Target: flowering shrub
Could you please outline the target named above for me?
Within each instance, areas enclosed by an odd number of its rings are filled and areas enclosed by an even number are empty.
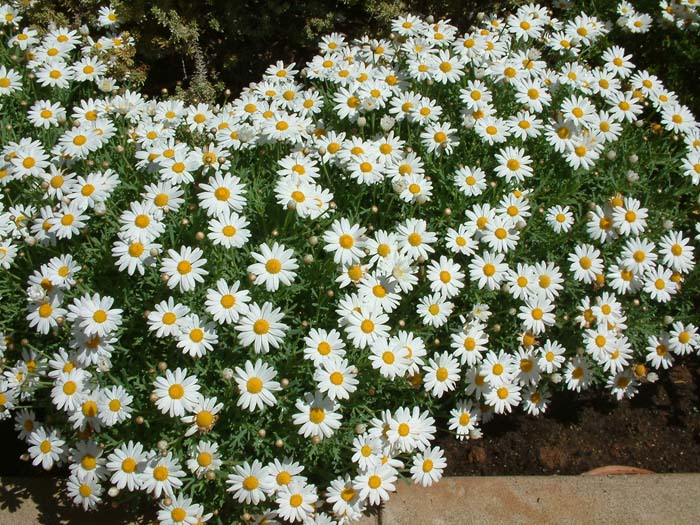
[[[557,391],[604,387],[618,399],[630,397],[683,356],[700,350],[694,303],[700,297],[693,245],[700,167],[700,131],[693,115],[658,78],[638,69],[623,48],[605,43],[608,25],[584,13],[559,21],[538,5],[527,5],[505,18],[493,17],[464,34],[446,21],[430,23],[411,15],[394,20],[391,38],[347,40],[338,33],[322,38],[319,54],[303,67],[278,62],[236,99],[217,106],[187,105],[176,99],[151,100],[109,78],[111,49],[128,43],[62,27],[24,28],[20,9],[1,7],[7,37],[0,48],[3,139],[0,308],[4,334],[0,418],[13,417],[33,465],[68,467],[66,490],[71,500],[88,510],[107,500],[118,506],[144,493],[159,501],[161,524],[228,522],[240,513],[259,522],[347,523],[388,498],[401,475],[426,486],[440,480],[447,462],[434,441],[440,428],[462,440],[481,437],[480,424],[517,409],[541,415]],[[111,29],[110,8],[102,8],[100,19]]]

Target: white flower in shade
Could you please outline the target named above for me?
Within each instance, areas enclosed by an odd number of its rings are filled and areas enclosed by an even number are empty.
[[[239,332],[239,339],[242,345],[247,347],[253,345],[256,353],[261,353],[265,354],[269,352],[270,346],[278,348],[283,339],[288,326],[280,322],[284,315],[279,308],[273,308],[273,304],[269,302],[265,302],[261,308],[255,303],[251,303],[247,311],[241,314],[238,325],[234,328]]]
[[[531,415],[536,416],[544,413],[548,407],[551,399],[551,395],[545,384],[538,385],[530,385],[524,388],[521,393],[522,397],[522,405],[525,412]]]
[[[279,508],[278,513],[280,517],[292,523],[299,521],[307,521],[315,511],[314,505],[318,499],[315,486],[307,484],[302,480],[295,480],[285,486],[277,492],[276,502]]]
[[[639,384],[638,382],[634,380],[632,371],[628,369],[611,376],[606,383],[607,388],[611,389],[611,394],[616,397],[619,402],[624,398],[632,398],[637,393]]]
[[[471,431],[475,429],[479,419],[479,410],[473,407],[471,401],[465,401],[463,400],[458,402],[455,408],[450,411],[449,429],[455,432],[457,439],[462,440],[466,438],[469,439]]]
[[[273,292],[277,290],[281,283],[287,286],[291,285],[294,280],[298,266],[297,260],[293,256],[295,252],[291,249],[285,249],[285,245],[274,242],[271,248],[266,244],[261,244],[259,248],[261,253],[252,252],[251,255],[257,262],[248,266],[247,271],[256,276],[254,283],[257,285],[265,285],[266,290]]]
[[[646,361],[657,370],[661,368],[667,369],[673,365],[674,358],[669,349],[669,338],[668,334],[662,334],[659,336],[655,335],[649,336],[647,340],[648,344],[646,348]]]
[[[244,503],[256,505],[260,502],[265,500],[268,494],[272,492],[272,487],[265,483],[265,470],[262,463],[255,459],[252,464],[245,462],[239,465],[234,466],[234,473],[229,474],[226,482],[229,486],[226,490],[232,493],[234,498],[240,503]]]
[[[141,443],[130,441],[127,443],[123,443],[116,447],[112,453],[108,456],[106,466],[107,470],[112,473],[110,478],[110,482],[120,489],[126,488],[131,491],[139,489],[141,485],[142,475],[146,468],[147,463],[149,459],[149,454],[145,452]]]
[[[588,388],[593,382],[594,378],[589,363],[584,357],[576,356],[567,362],[564,375],[567,388],[574,391],[579,392]]]
[[[105,478],[106,471],[104,465],[106,460],[102,456],[103,450],[93,440],[87,441],[78,441],[75,447],[69,451],[69,455],[71,462],[69,466],[71,473],[80,479],[101,480]]]
[[[60,463],[64,450],[65,441],[60,436],[57,430],[49,429],[43,427],[39,427],[29,435],[28,440],[29,447],[28,451],[33,465],[36,466],[40,464],[44,470],[51,470],[54,464]]]
[[[244,409],[252,412],[258,409],[262,409],[266,406],[274,406],[277,401],[273,393],[282,390],[279,382],[273,380],[277,375],[275,369],[258,359],[254,364],[249,360],[245,362],[244,368],[236,367],[234,377],[241,395],[237,401],[237,405]]]
[[[456,383],[460,377],[460,368],[459,361],[451,356],[450,352],[444,352],[435,357],[436,359],[430,358],[428,366],[422,367],[425,373],[424,378],[424,388],[434,396],[438,398],[442,397],[444,393],[454,390]]]
[[[217,415],[223,407],[223,403],[217,403],[217,397],[208,398],[201,395],[190,409],[191,414],[181,417],[181,421],[186,424],[190,425],[184,435],[189,436],[198,432],[203,433],[209,432],[214,426],[218,419]]]
[[[317,437],[321,439],[325,437],[329,437],[340,427],[341,423],[342,415],[337,412],[339,406],[335,401],[317,392],[314,394],[308,393],[304,394],[304,398],[296,401],[295,406],[298,412],[293,415],[293,423],[300,426],[298,433],[306,437]]]
[[[216,283],[216,289],[208,289],[205,304],[207,311],[218,324],[230,324],[238,322],[240,314],[247,310],[250,299],[248,290],[241,290],[239,281],[234,282],[230,287],[224,279],[219,279]]]
[[[154,382],[154,390],[153,392],[156,397],[156,405],[160,411],[173,417],[176,416],[180,417],[193,408],[200,397],[198,379],[195,375],[187,376],[187,369],[182,369],[178,367],[174,372],[168,369],[165,373],[165,377],[157,377]]]
[[[68,479],[66,489],[68,497],[71,498],[74,504],[82,507],[86,511],[94,509],[101,501],[102,488],[99,484],[97,479],[93,478],[82,478],[78,475],[72,474]]]
[[[413,464],[410,470],[414,482],[425,487],[430,486],[434,483],[438,482],[442,477],[443,472],[447,465],[444,455],[444,451],[439,447],[433,447],[417,453],[413,458]]]
[[[367,502],[371,505],[378,505],[389,499],[389,492],[395,491],[395,487],[394,483],[397,479],[397,474],[395,469],[389,466],[379,463],[371,466],[366,472],[357,476],[353,481],[353,488],[358,493],[361,500]]]
[[[157,455],[149,460],[143,473],[141,488],[144,492],[151,493],[158,499],[163,494],[173,499],[174,496],[174,490],[182,488],[183,483],[182,479],[186,474],[181,468],[177,460],[173,456],[172,452],[168,452],[166,456]]]
[[[355,366],[350,366],[347,360],[340,357],[334,356],[323,361],[315,371],[313,378],[317,383],[318,390],[323,393],[327,394],[331,400],[342,399],[349,399],[351,393],[356,392],[358,381],[356,378],[357,374],[357,370]]]
[[[161,510],[158,511],[157,519],[159,520],[160,525],[196,525],[201,522],[200,518],[205,510],[201,505],[192,503],[192,499],[186,497],[179,493],[176,497],[170,499],[167,505],[161,501]]]
[[[203,276],[208,275],[209,272],[203,268],[207,261],[203,256],[203,251],[199,248],[194,248],[182,246],[178,252],[172,249],[168,249],[168,257],[163,259],[163,263],[161,268],[161,272],[165,273],[168,277],[167,283],[169,288],[173,289],[177,286],[181,292],[187,292],[195,289],[197,282],[204,282]]]

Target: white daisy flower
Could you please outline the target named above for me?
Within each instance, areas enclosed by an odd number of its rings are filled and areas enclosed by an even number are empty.
[[[175,489],[180,489],[183,484],[182,478],[186,475],[180,466],[177,460],[173,456],[172,452],[168,452],[166,456],[157,455],[148,461],[141,478],[141,490],[148,493],[152,493],[154,497],[159,498],[163,495],[173,498]]]
[[[278,348],[283,339],[288,326],[283,323],[279,322],[283,319],[284,315],[279,308],[274,308],[273,304],[269,302],[265,302],[261,307],[254,303],[250,304],[247,311],[241,313],[239,321],[235,328],[239,333],[239,340],[242,345],[247,347],[253,345],[255,352],[265,354],[269,352],[270,347]]]
[[[340,427],[341,423],[342,415],[338,413],[339,406],[335,401],[317,392],[314,394],[308,393],[304,394],[304,398],[296,401],[295,406],[298,412],[293,415],[293,423],[300,426],[298,433],[305,437],[317,437],[321,439],[329,437]]]
[[[182,369],[178,367],[174,372],[169,369],[165,371],[165,377],[158,376],[153,383],[154,389],[153,393],[156,398],[155,404],[162,413],[178,417],[184,416],[186,411],[190,411],[195,406],[201,395],[199,392],[200,387],[197,376],[193,375],[187,376],[187,369]]]
[[[164,258],[160,271],[168,276],[167,284],[169,288],[173,289],[177,286],[181,292],[187,292],[195,289],[197,282],[204,282],[203,276],[208,275],[209,272],[203,268],[207,261],[203,256],[203,251],[199,248],[194,248],[182,246],[178,252],[172,249],[168,249],[168,257]]]
[[[236,366],[234,378],[241,394],[236,404],[246,410],[253,411],[264,408],[266,406],[274,406],[277,402],[273,392],[281,391],[282,389],[279,382],[273,380],[277,374],[275,369],[258,359],[254,364],[249,360],[245,362],[244,369]]]

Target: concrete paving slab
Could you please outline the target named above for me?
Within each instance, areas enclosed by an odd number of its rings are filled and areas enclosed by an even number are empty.
[[[671,474],[667,475],[511,477],[479,477],[445,478],[436,486],[429,488],[401,484],[378,515],[365,518],[359,525],[402,525],[539,524],[654,524],[675,525],[700,523],[700,474]],[[151,519],[143,518],[128,520],[118,510],[106,509],[91,513],[84,513],[59,496],[55,480],[48,478],[0,478],[0,525],[124,525],[152,523]]]
[[[434,487],[428,488],[401,484],[382,510],[380,525],[396,525],[539,524],[662,524],[667,525],[700,523],[700,474],[671,474],[667,475],[514,477],[466,477],[446,478]]]

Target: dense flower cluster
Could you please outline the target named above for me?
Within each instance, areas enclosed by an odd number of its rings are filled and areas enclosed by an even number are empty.
[[[368,507],[387,500],[402,472],[424,487],[440,480],[446,466],[445,453],[436,443],[438,417],[459,440],[480,438],[480,424],[519,408],[534,416],[545,412],[556,389],[580,391],[600,383],[618,399],[629,398],[681,356],[700,351],[700,338],[685,291],[696,263],[688,204],[700,183],[700,127],[689,109],[654,75],[638,69],[622,47],[599,45],[611,26],[584,13],[562,21],[535,3],[463,33],[447,21],[430,22],[410,15],[393,20],[391,38],[348,40],[338,33],[322,38],[319,54],[303,67],[278,62],[236,99],[217,106],[150,99],[109,79],[111,49],[130,44],[115,33],[94,40],[89,31],[55,27],[39,31],[22,25],[22,10],[2,3],[0,17],[7,36],[0,54],[0,94],[9,138],[1,146],[0,263],[6,272],[0,290],[26,303],[7,306],[0,392],[0,418],[13,417],[34,466],[68,465],[67,495],[87,510],[123,492],[139,491],[160,501],[159,521],[164,525],[229,520],[236,507],[255,513],[259,522],[347,523],[357,520]],[[119,21],[113,8],[101,8],[98,22],[112,32]]]
[[[661,0],[659,4],[658,23],[664,26],[672,26],[682,30],[698,31],[700,27],[700,4],[693,0]],[[649,31],[654,20],[648,13],[638,11],[631,2],[621,1],[617,7],[618,18],[617,22],[619,26],[632,33],[645,33]]]

